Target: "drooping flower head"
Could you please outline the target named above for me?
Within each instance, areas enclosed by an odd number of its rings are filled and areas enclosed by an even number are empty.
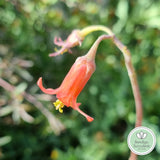
[[[61,47],[61,49],[53,53],[49,54],[50,57],[60,55],[58,54],[62,54],[66,52],[72,53],[71,49],[69,49],[75,46],[80,45],[81,47],[81,44],[84,38],[84,36],[81,36],[80,31],[81,30],[73,30],[72,32],[68,37],[66,41],[62,41],[62,39],[60,38],[55,37],[54,42],[56,45]]]
[[[62,83],[59,88],[55,89],[50,89],[52,88],[45,89],[43,86],[42,81],[42,77],[40,77],[37,83],[37,84],[44,93],[49,94],[55,94],[58,100],[54,103],[55,106],[57,110],[59,110],[62,114],[64,105],[68,107],[72,107],[73,109],[78,111],[78,112],[84,116],[85,116],[88,121],[89,122],[93,121],[93,118],[88,115],[81,110],[80,109],[79,107],[81,103],[77,103],[77,98],[80,93],[95,70],[96,68],[95,61],[95,57],[97,49],[98,46],[101,41],[102,40],[108,38],[107,34],[99,37],[89,51],[85,56],[79,57],[77,59],[64,79]]]

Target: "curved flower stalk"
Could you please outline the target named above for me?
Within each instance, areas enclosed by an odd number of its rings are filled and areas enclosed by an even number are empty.
[[[134,97],[136,106],[136,123],[135,125],[136,127],[141,126],[142,122],[143,113],[142,112],[142,106],[141,97],[137,80],[136,74],[134,68],[132,64],[130,51],[127,48],[127,47],[122,44],[119,39],[117,39],[113,32],[108,28],[104,26],[100,25],[95,25],[91,26],[88,26],[81,30],[73,30],[73,31],[69,36],[65,42],[61,43],[57,43],[55,39],[55,41],[57,45],[61,45],[63,47],[57,52],[49,55],[51,56],[55,56],[63,53],[70,50],[70,48],[71,48],[77,45],[81,45],[82,42],[85,37],[89,34],[96,31],[102,31],[106,32],[113,41],[114,44],[120,49],[123,54],[125,62],[125,63],[128,73],[130,79]],[[61,38],[59,41],[61,42]]]
[[[50,89],[52,88],[45,89],[43,86],[42,81],[42,77],[40,77],[37,83],[37,84],[44,93],[49,94],[56,94],[57,100],[54,104],[56,108],[57,111],[58,109],[60,113],[63,113],[63,109],[64,105],[68,107],[72,107],[75,111],[76,110],[85,117],[88,121],[88,122],[92,122],[93,120],[93,118],[88,115],[81,110],[80,109],[79,107],[81,103],[77,103],[77,98],[80,93],[84,87],[91,76],[94,72],[96,68],[95,61],[95,57],[98,45],[104,39],[110,38],[110,36],[106,35],[104,35],[99,37],[88,52],[85,56],[79,57],[77,59],[64,79],[62,83],[59,88],[55,89]]]

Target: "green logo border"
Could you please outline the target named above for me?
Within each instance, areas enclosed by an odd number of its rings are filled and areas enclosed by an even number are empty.
[[[156,141],[156,137],[153,131],[150,129],[146,127],[142,126],[138,127],[137,127],[132,130],[131,131],[128,136],[127,141],[129,149],[134,153],[138,155],[146,155],[153,151],[154,147],[155,149]],[[151,134],[153,139],[153,145],[152,146],[148,151],[144,152],[138,152],[131,146],[130,141],[132,135],[138,130],[143,130],[141,129],[145,130]]]

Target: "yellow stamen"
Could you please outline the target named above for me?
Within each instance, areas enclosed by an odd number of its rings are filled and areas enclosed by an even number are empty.
[[[60,53],[63,54],[69,50],[67,49],[65,49],[65,50]]]
[[[69,50],[67,49],[66,49],[61,52],[59,53],[62,54],[63,54]],[[59,52],[60,50],[59,51],[56,47],[54,48],[55,52]]]
[[[54,49],[56,53],[58,51],[59,50],[55,47]]]
[[[57,111],[58,109],[60,113],[63,113],[63,109],[61,109],[65,106],[64,105],[58,98],[57,101],[53,103],[56,108]]]

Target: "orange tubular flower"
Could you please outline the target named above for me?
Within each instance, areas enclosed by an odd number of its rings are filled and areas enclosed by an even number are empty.
[[[61,49],[54,53],[49,54],[50,57],[59,55],[64,53],[68,51],[70,53],[72,53],[71,49],[69,49],[75,46],[80,45],[81,47],[81,44],[84,38],[84,36],[81,36],[80,31],[81,30],[73,30],[72,32],[68,37],[66,41],[62,41],[62,40],[60,37],[59,39],[56,37],[55,36],[54,42],[56,45],[61,47]]]
[[[92,47],[86,55],[78,58],[77,59],[64,79],[62,83],[59,88],[55,89],[50,89],[52,88],[45,89],[43,86],[42,82],[42,78],[40,77],[37,83],[37,84],[44,93],[49,94],[56,94],[56,96],[58,99],[54,104],[56,108],[56,110],[59,110],[62,114],[64,105],[68,107],[70,106],[71,107],[75,110],[76,110],[81,114],[87,118],[88,122],[92,122],[93,120],[93,118],[88,115],[81,110],[79,109],[80,103],[77,103],[77,98],[80,93],[95,70],[96,69],[95,62],[95,57],[97,49],[98,46],[101,41],[101,40],[109,38],[109,36],[105,35],[98,38]]]

